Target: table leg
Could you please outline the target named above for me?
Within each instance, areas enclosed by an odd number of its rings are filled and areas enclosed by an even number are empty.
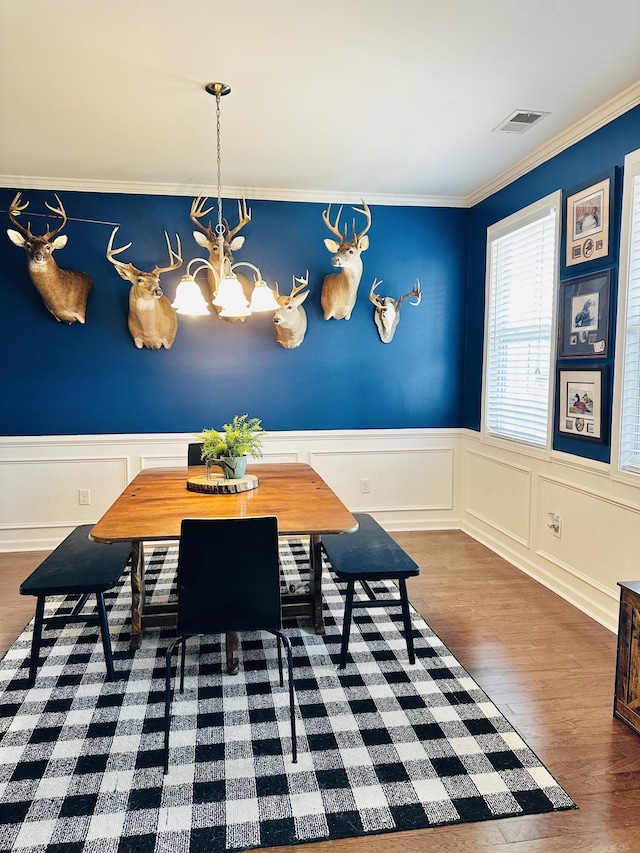
[[[324,635],[325,631],[325,626],[323,616],[322,585],[322,559],[321,536],[313,533],[310,537],[310,570],[309,591],[311,599],[312,617],[316,634]]]
[[[132,542],[131,589],[132,593],[130,649],[140,649],[142,638],[142,616],[144,609],[145,598],[144,557],[144,547],[141,541],[137,540]]]
[[[240,642],[240,637],[238,632],[227,632],[225,638],[227,670],[228,674],[235,675],[239,672],[239,662],[235,652],[238,650]]]

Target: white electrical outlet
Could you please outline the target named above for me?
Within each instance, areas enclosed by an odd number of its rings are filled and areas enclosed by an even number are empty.
[[[90,490],[88,489],[79,489],[79,505],[90,505],[91,501]]]
[[[360,482],[361,488],[361,493],[366,494],[370,493],[371,489],[370,478],[362,478]]]
[[[561,528],[562,524],[560,516],[554,513],[549,512],[548,515],[548,527],[553,530],[554,536],[561,539]]]

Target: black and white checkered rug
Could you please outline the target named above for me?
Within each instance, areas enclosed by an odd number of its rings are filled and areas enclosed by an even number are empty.
[[[269,635],[243,635],[238,676],[223,673],[224,650],[220,639],[211,637],[188,644],[185,692],[174,697],[169,775],[162,774],[164,655],[171,630],[148,630],[141,650],[129,652],[130,589],[127,574],[108,596],[117,681],[106,683],[98,627],[76,624],[44,633],[43,659],[34,689],[26,690],[31,632],[29,625],[0,664],[0,850],[45,853],[99,853],[220,851],[300,843],[575,808],[573,802],[420,616],[412,611],[417,661],[409,666],[399,611],[390,617],[384,609],[358,611],[354,618],[347,669],[337,670],[344,597],[327,570],[324,576],[326,636],[317,636],[303,619],[286,627],[294,647],[295,684],[298,714],[298,764],[292,764],[287,686],[279,687],[275,639]],[[146,550],[151,601],[172,596],[177,549],[158,547]],[[282,540],[281,553],[286,585],[300,583],[299,568],[307,561],[306,542]],[[60,599],[52,606],[71,610],[70,599]]]

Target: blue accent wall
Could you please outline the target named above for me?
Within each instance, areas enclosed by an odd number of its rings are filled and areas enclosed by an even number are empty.
[[[600,266],[612,269],[612,289],[610,303],[611,337],[610,356],[598,363],[605,367],[603,402],[605,409],[605,441],[599,444],[556,434],[553,447],[562,451],[606,462],[610,457],[611,390],[613,371],[617,271],[619,258],[619,226],[621,207],[621,188],[625,155],[640,147],[640,107],[636,107],[541,165],[477,205],[470,212],[468,254],[468,278],[466,296],[466,322],[462,426],[476,431],[480,430],[486,258],[486,233],[489,226],[559,189],[566,191],[617,166],[614,206],[613,250],[609,259]],[[579,361],[562,360],[561,367],[568,369],[585,369],[596,364],[595,360]],[[576,266],[566,278],[582,274],[584,268]]]
[[[292,276],[310,272],[310,295],[304,304],[308,319],[307,337],[299,348],[286,351],[275,342],[270,314],[252,316],[243,324],[228,324],[216,318],[180,318],[177,338],[171,351],[136,350],[127,328],[128,287],[104,256],[113,223],[121,225],[115,245],[134,244],[121,258],[146,271],[168,261],[163,231],[181,236],[185,261],[205,253],[194,242],[189,214],[192,197],[75,192],[59,192],[67,212],[68,245],[55,253],[59,266],[86,270],[94,279],[85,325],[62,326],[48,313],[27,274],[25,252],[3,236],[0,240],[0,270],[3,308],[0,318],[0,353],[3,369],[0,433],[4,435],[194,432],[245,412],[262,419],[266,430],[409,428],[480,428],[487,227],[559,188],[565,191],[617,166],[613,253],[606,265],[612,269],[610,357],[605,361],[605,406],[610,413],[623,156],[640,146],[640,110],[638,106],[468,210],[439,208],[372,206],[373,221],[357,303],[350,321],[323,321],[320,303],[321,282],[332,266],[322,239],[330,235],[321,220],[323,204],[252,201],[253,219],[243,230],[247,242],[234,258],[257,263],[268,282],[278,281],[282,294],[290,291]],[[384,281],[378,292],[397,297],[409,291],[418,277],[424,290],[421,306],[404,304],[395,338],[389,345],[380,343],[367,293],[375,277]],[[606,462],[610,453],[608,422],[605,443],[595,444],[556,435],[555,448]],[[53,202],[54,187],[48,192],[25,190],[21,196],[31,204],[21,221],[31,221],[34,233],[44,232],[45,201]],[[173,300],[181,270],[162,276],[163,291]],[[233,223],[237,220],[236,201],[225,200],[224,215]],[[0,190],[0,209],[6,213],[15,190]],[[347,205],[342,220],[351,223],[353,213]]]
[[[104,254],[114,222],[120,225],[114,245],[134,244],[118,258],[144,270],[168,263],[164,231],[181,236],[184,260],[206,255],[193,239],[189,214],[192,197],[59,191],[69,219],[64,231],[69,243],[54,254],[59,266],[87,271],[95,281],[88,300],[86,324],[62,325],[46,310],[27,273],[25,251],[8,241],[8,208],[16,190],[0,190],[0,208],[5,214],[5,232],[0,241],[0,263],[3,307],[0,319],[0,355],[3,367],[3,403],[0,409],[0,432],[5,435],[195,432],[245,412],[260,418],[267,430],[459,427],[462,416],[467,227],[469,210],[373,206],[369,249],[363,254],[364,272],[356,305],[350,321],[323,320],[320,302],[322,279],[332,269],[323,238],[330,236],[321,219],[323,204],[249,201],[254,216],[242,232],[247,239],[234,258],[257,264],[268,283],[278,281],[281,293],[289,293],[293,276],[310,272],[310,295],[304,304],[308,319],[307,337],[299,348],[288,351],[275,342],[271,315],[253,315],[244,323],[227,323],[215,317],[181,318],[172,350],[136,350],[127,327],[129,284],[121,279]],[[417,277],[423,288],[422,304],[416,308],[404,302],[394,340],[388,345],[380,342],[367,293],[375,277],[384,281],[378,293],[398,297],[411,290]],[[22,200],[31,202],[20,221],[39,235],[45,231],[45,201],[55,203],[51,192],[23,190]],[[164,292],[172,300],[183,268],[160,277]],[[233,225],[237,220],[236,201],[224,201],[224,214]],[[352,210],[346,205],[342,216],[351,229]]]

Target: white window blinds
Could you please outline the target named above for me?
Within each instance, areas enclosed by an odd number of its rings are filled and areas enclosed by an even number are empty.
[[[625,184],[625,195],[623,203],[623,231],[628,235],[627,252],[624,261],[621,257],[621,292],[626,280],[626,303],[624,310],[623,334],[620,342],[622,367],[619,451],[619,466],[621,470],[640,473],[640,157],[628,165],[633,170]]]
[[[551,367],[554,350],[554,305],[558,224],[556,196],[545,199],[488,230],[487,315],[485,349],[484,430],[488,434],[542,447],[547,447],[549,434]]]

